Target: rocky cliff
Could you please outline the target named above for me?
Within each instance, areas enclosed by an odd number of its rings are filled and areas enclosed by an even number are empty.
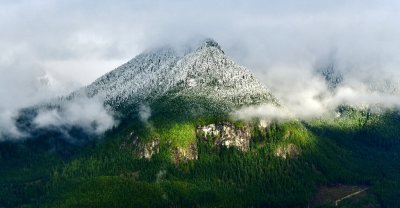
[[[160,153],[161,141],[165,141],[163,144],[170,146],[170,153],[172,161],[176,163],[192,160],[196,160],[198,156],[197,142],[208,141],[212,142],[213,147],[236,148],[244,152],[249,151],[250,147],[251,135],[250,127],[246,126],[241,127],[237,127],[233,124],[229,122],[221,122],[202,126],[198,126],[196,129],[197,140],[185,147],[171,146],[171,142],[166,138],[155,138],[149,141],[142,141],[135,132],[131,132],[121,144],[119,148],[134,148],[138,157],[146,159],[151,159],[155,154]]]
[[[240,150],[245,152],[249,150],[250,146],[251,134],[250,128],[247,126],[241,127],[237,127],[233,124],[229,122],[221,122],[216,124],[211,124],[203,126],[199,126],[196,131],[197,135],[202,139],[207,140],[213,140],[213,144],[216,146],[231,148],[229,147],[234,147]]]

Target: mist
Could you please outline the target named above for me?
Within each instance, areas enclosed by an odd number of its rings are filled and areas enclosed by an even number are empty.
[[[65,126],[77,126],[84,129],[87,133],[91,134],[100,135],[109,129],[117,125],[118,122],[114,119],[113,111],[106,109],[103,104],[105,102],[96,98],[88,98],[83,96],[75,99],[69,102],[62,103],[60,108],[54,109],[44,109],[39,111],[38,116],[37,114],[33,121],[37,128],[48,128],[50,127],[61,128]]]
[[[400,69],[400,30],[398,26],[400,3],[395,1],[352,0],[326,1],[309,0],[299,1],[286,0],[282,1],[166,1],[116,1],[38,0],[30,1],[26,0],[10,1],[0,2],[0,27],[5,29],[0,33],[0,136],[5,134],[23,137],[23,133],[17,131],[13,123],[18,110],[69,93],[86,85],[147,49],[167,45],[183,45],[193,43],[207,37],[215,39],[232,59],[250,69],[254,74],[280,101],[292,115],[302,118],[310,118],[321,115],[341,104],[364,105],[382,104],[397,108],[400,104]],[[334,89],[329,88],[329,84],[317,71],[332,65],[335,71],[343,76],[343,81]],[[42,125],[49,121],[62,125],[59,112],[44,112],[43,117],[37,118],[37,124]],[[101,132],[109,125],[109,116],[99,117],[94,113],[88,115],[86,126],[93,120],[103,120],[104,128],[91,130]],[[86,110],[84,106],[78,105],[77,109]],[[277,112],[271,111],[272,116],[279,116]],[[74,122],[72,118],[67,122]]]

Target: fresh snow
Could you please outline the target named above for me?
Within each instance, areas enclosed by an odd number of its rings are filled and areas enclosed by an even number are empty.
[[[132,106],[147,102],[172,92],[176,95],[193,95],[200,96],[211,99],[218,102],[223,102],[233,107],[238,106],[254,104],[262,102],[270,102],[277,103],[277,101],[265,87],[259,82],[254,77],[247,69],[234,63],[231,59],[226,56],[220,46],[214,40],[206,40],[196,49],[182,56],[177,55],[178,53],[173,49],[168,47],[150,51],[139,55],[125,64],[101,77],[81,91],[86,92],[89,97],[101,97],[105,99],[105,103],[115,109],[126,106]]]

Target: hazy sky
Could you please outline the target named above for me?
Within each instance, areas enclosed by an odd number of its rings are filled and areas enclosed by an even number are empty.
[[[271,1],[265,0],[254,1],[246,0],[219,1],[203,0],[199,1],[179,0],[152,1],[112,0],[1,0],[0,5],[0,95],[0,125],[5,126],[6,120],[20,107],[28,105],[55,95],[63,94],[80,86],[88,84],[98,77],[129,60],[142,51],[148,48],[166,44],[181,44],[207,37],[214,38],[235,61],[249,68],[279,97],[290,105],[304,99],[307,106],[315,107],[312,99],[326,89],[324,85],[313,73],[316,63],[335,62],[336,68],[348,74],[348,83],[363,83],[364,79],[377,78],[399,80],[400,68],[400,1],[394,0],[291,0]]]
[[[0,4],[0,61],[2,74],[16,69],[29,71],[36,70],[40,74],[46,72],[60,82],[75,82],[79,85],[87,84],[106,72],[132,58],[146,48],[160,44],[185,42],[200,36],[215,38],[228,53],[241,63],[250,66],[264,67],[280,62],[297,62],[301,59],[312,60],[316,54],[329,53],[333,50],[345,50],[343,56],[360,56],[354,62],[372,61],[369,56],[379,59],[390,59],[393,54],[399,52],[400,34],[399,23],[400,13],[398,1],[338,0],[249,1],[212,1],[208,0],[196,1],[179,0],[173,1],[149,1],[87,0],[83,1],[69,0],[2,0]],[[29,77],[38,75],[29,73]],[[352,49],[348,50],[350,44]]]

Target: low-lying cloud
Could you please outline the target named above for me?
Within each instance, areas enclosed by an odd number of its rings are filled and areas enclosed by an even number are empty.
[[[220,44],[228,56],[232,57],[236,62],[249,68],[262,83],[266,85],[290,113],[297,117],[308,118],[321,115],[340,104],[372,104],[383,103],[390,107],[399,107],[400,93],[400,28],[398,24],[400,3],[395,1],[351,0],[325,1],[316,0],[294,1],[290,0],[274,1],[270,0],[238,1],[168,1],[88,0],[83,2],[75,0],[45,0],[37,1],[20,0],[0,2],[0,27],[5,29],[0,34],[0,134],[20,135],[13,124],[19,109],[68,93],[89,83],[106,72],[129,60],[145,49],[169,44],[178,45],[195,42],[205,37],[213,38]],[[340,86],[332,90],[317,71],[333,65],[335,70],[344,76]],[[37,120],[38,124],[45,124],[46,119],[65,125],[59,120],[67,115],[60,112],[44,112],[43,118]],[[105,119],[102,126],[108,126],[108,116],[101,117],[93,113],[88,113],[94,118],[83,121],[83,125],[90,125],[91,120]],[[67,108],[86,111],[85,108],[76,104]],[[265,111],[274,116],[280,115],[267,106]],[[70,118],[66,124],[80,120]]]
[[[276,106],[271,104],[267,104],[255,106],[244,107],[232,113],[233,118],[242,119],[262,118],[270,120],[305,119],[310,119],[323,116],[326,117],[336,115],[332,113],[341,105],[348,105],[361,108],[370,107],[380,107],[400,109],[400,95],[394,91],[383,91],[372,88],[367,84],[363,83],[359,83],[355,86],[350,84],[346,84],[340,85],[332,91],[330,91],[326,82],[320,79],[319,75],[314,75],[316,80],[310,82],[304,83],[300,88],[296,88],[295,86],[285,82],[281,83],[283,88],[274,92],[280,92],[284,94],[275,93],[280,99],[284,106]]]
[[[249,120],[253,118],[261,118],[269,120],[269,121],[274,120],[278,120],[295,119],[294,115],[290,113],[287,109],[271,104],[263,104],[261,105],[244,107],[236,111],[234,111],[231,115],[233,118],[241,120]]]
[[[107,110],[104,106],[103,102],[95,98],[80,97],[71,101],[67,102],[61,104],[60,108],[53,109],[49,110],[43,110],[39,111],[38,115],[34,118],[33,122],[37,127],[41,128],[45,128],[52,127],[61,128],[67,126],[77,126],[84,129],[87,133],[99,135],[103,133],[117,124],[117,123],[111,110]]]
[[[76,86],[72,83],[63,83],[53,78],[53,76],[41,68],[39,64],[28,57],[23,58],[23,57],[18,58],[14,57],[9,59],[3,57],[3,59],[0,58],[0,109],[0,141],[10,137],[13,138],[22,138],[26,136],[26,134],[20,131],[15,125],[19,112],[23,108],[30,107],[39,103],[47,101],[57,96],[60,96],[76,88]]]
[[[138,114],[141,121],[142,122],[146,125],[150,125],[149,122],[149,120],[151,116],[151,110],[150,106],[143,104],[141,105],[140,105]]]
[[[1,109],[0,110],[0,142],[7,139],[17,139],[22,138],[26,136],[27,135],[20,131],[19,131],[17,127],[15,125],[15,118],[17,115],[17,113],[9,110]]]
[[[13,111],[8,111],[1,109],[2,114],[0,114],[0,141],[9,140],[19,140],[21,141],[32,137],[31,133],[40,130],[48,130],[57,131],[63,135],[59,138],[71,143],[84,143],[89,138],[75,138],[76,136],[70,135],[70,131],[74,128],[78,128],[87,135],[94,138],[101,135],[108,130],[114,127],[119,123],[115,115],[113,110],[106,107],[103,100],[97,97],[91,98],[79,95],[70,100],[63,99],[61,101],[50,101],[48,104],[56,102],[56,106],[50,107],[45,103],[36,105],[32,108],[36,112],[32,118],[28,117],[24,117],[27,112],[16,109]],[[22,118],[31,125],[22,127],[18,125],[17,118]]]

